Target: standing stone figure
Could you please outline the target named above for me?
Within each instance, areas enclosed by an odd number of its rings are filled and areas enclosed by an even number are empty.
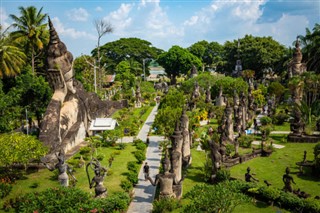
[[[160,196],[159,194],[160,199],[165,198],[175,198],[177,197],[175,192],[174,191],[174,185],[181,185],[181,183],[183,180],[183,178],[179,180],[180,179],[177,179],[175,174],[170,172],[170,160],[168,159],[168,155],[166,154],[165,160],[163,165],[164,171],[164,172],[165,173],[156,175],[156,177],[154,183],[150,177],[149,180],[153,186],[156,186],[158,183],[160,186]]]
[[[209,142],[211,154],[212,165],[212,172],[211,179],[213,182],[215,178],[217,173],[220,168],[222,161],[222,157],[219,151],[219,144],[211,140],[207,141]]]
[[[286,174],[283,175],[283,181],[285,185],[283,189],[284,189],[285,192],[290,191],[288,192],[293,192],[292,184],[291,183],[297,184],[294,181],[293,177],[291,176],[290,175],[290,170],[288,166],[286,169]]]
[[[135,99],[136,97],[135,106],[136,108],[140,108],[141,106],[141,100],[142,102],[140,87],[139,85],[136,86]]]
[[[103,182],[107,174],[107,170],[106,168],[101,166],[99,161],[97,159],[93,159],[90,163],[87,164],[86,169],[87,174],[89,183],[90,190],[93,186],[95,189],[95,197],[98,198],[103,198],[107,196],[107,189],[104,187]],[[88,169],[90,166],[94,171],[95,176],[90,180],[90,177]],[[94,166],[94,168],[91,167]]]
[[[216,99],[216,106],[225,106],[226,105],[225,101],[225,97],[223,95],[223,89],[221,85],[220,87],[219,94],[217,98]]]
[[[186,113],[186,110],[184,109],[180,119],[182,135],[183,137],[182,158],[183,163],[183,167],[187,167],[191,162],[191,140],[189,130],[189,119]]]
[[[210,92],[211,88],[209,85],[206,91],[206,97],[205,102],[207,103],[211,103],[212,102],[211,97],[211,90]]]
[[[51,171],[58,169],[59,174],[58,177],[58,181],[60,182],[61,186],[68,187],[69,185],[69,179],[68,172],[72,178],[76,181],[77,181],[75,177],[72,174],[72,170],[65,162],[65,157],[63,151],[60,151],[58,155],[56,155],[57,159],[58,159],[58,163],[53,167],[54,166],[49,165],[43,160],[44,165]]]

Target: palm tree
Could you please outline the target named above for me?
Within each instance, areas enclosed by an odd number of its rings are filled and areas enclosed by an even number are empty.
[[[49,40],[49,34],[47,28],[47,23],[44,23],[48,14],[42,14],[42,7],[38,12],[34,5],[26,8],[22,7],[19,7],[20,12],[21,16],[19,18],[15,15],[11,14],[10,17],[15,22],[11,25],[18,30],[11,33],[12,38],[18,43],[26,47],[26,52],[31,52],[31,61],[33,73],[35,70],[35,59],[40,55],[41,51],[48,42]]]
[[[14,76],[21,72],[20,71],[21,67],[25,64],[26,57],[24,53],[21,50],[21,49],[15,46],[14,45],[10,37],[6,36],[5,32],[4,32],[0,34],[0,78],[4,77],[5,76],[9,77],[10,76]],[[2,26],[0,24],[0,33],[1,31]]]

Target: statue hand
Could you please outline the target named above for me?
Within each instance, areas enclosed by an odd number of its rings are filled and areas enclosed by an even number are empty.
[[[49,81],[51,85],[54,89],[54,94],[53,98],[60,101],[62,103],[64,100],[68,90],[66,84],[65,80],[60,69],[49,69],[48,72],[49,77]]]

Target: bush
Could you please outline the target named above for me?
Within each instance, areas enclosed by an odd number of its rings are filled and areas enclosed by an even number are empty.
[[[254,137],[251,135],[243,135],[238,138],[239,146],[246,148],[250,148],[253,141],[254,141]]]
[[[228,180],[229,180],[231,175],[229,170],[225,169],[221,169],[217,171],[216,178],[215,180],[218,182],[222,182]]]
[[[127,163],[127,169],[130,171],[137,172],[138,173],[140,166],[140,165],[133,161],[131,161]]]
[[[129,182],[130,181],[134,187],[138,182],[138,173],[133,171],[129,171],[127,174],[127,178]]]
[[[232,155],[230,154],[235,151],[235,148],[233,144],[226,144],[226,155],[228,156]]]
[[[4,209],[7,210],[13,209],[17,212],[21,213],[38,212],[56,213],[73,212],[106,212],[110,213],[115,212],[124,212],[127,208],[130,202],[130,198],[128,194],[123,192],[119,192],[109,196],[106,198],[96,199],[92,199],[89,194],[76,188],[59,187],[57,188],[47,189],[47,190],[40,192],[29,193],[22,196],[19,196],[9,201],[4,204]]]
[[[144,142],[140,139],[134,139],[133,143],[135,146],[140,143],[142,143]]]
[[[120,150],[124,150],[126,146],[126,144],[124,143],[119,143],[118,145]]]
[[[98,154],[96,157],[98,161],[102,161],[103,160],[105,156],[102,154]]]
[[[259,191],[263,197],[264,198],[269,201],[274,201],[280,197],[280,190],[276,188],[272,187],[261,187],[259,190]]]
[[[86,155],[90,154],[91,150],[91,148],[89,147],[81,147],[80,149],[80,153],[79,151],[80,155]]]
[[[120,185],[123,190],[127,192],[128,192],[133,188],[133,184],[128,180],[122,180]]]
[[[303,200],[299,198],[295,195],[290,193],[288,193],[281,191],[280,194],[280,196],[278,200],[278,205],[286,209],[294,211],[298,211],[302,208],[304,208],[304,204]]]
[[[139,150],[144,151],[146,150],[147,146],[145,143],[141,142],[136,144],[136,148]]]
[[[78,169],[80,162],[80,160],[78,159],[71,158],[73,159],[69,159],[67,162],[68,164],[74,167],[77,167]]]
[[[139,150],[137,151],[136,152],[135,150],[134,155],[138,161],[138,163],[141,163],[146,159],[145,154],[143,151]]]
[[[1,199],[5,197],[10,193],[12,189],[12,185],[11,185],[7,183],[0,183],[0,197]]]
[[[272,119],[270,117],[266,116],[260,118],[261,125],[265,126],[266,125],[272,124]]]
[[[155,213],[171,212],[176,209],[180,207],[180,204],[178,200],[173,198],[162,198],[164,199],[155,200],[153,203],[153,207],[152,212]]]
[[[281,125],[289,119],[289,115],[288,115],[284,113],[279,113],[275,115],[272,117],[272,123],[277,125]]]

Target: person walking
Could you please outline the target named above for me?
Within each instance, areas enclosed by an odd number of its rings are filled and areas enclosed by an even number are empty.
[[[146,182],[149,177],[149,166],[147,162],[146,162],[143,168],[145,180]]]

